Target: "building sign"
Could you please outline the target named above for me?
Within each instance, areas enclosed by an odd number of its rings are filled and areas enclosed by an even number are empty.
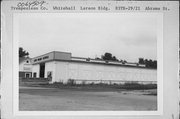
[[[71,60],[71,53],[63,52],[54,51],[49,53],[33,58],[32,60],[32,64],[45,62],[51,60]]]
[[[52,60],[54,56],[53,52],[49,53],[47,53],[47,54],[36,57],[32,59],[32,64],[37,63],[39,63],[47,61]]]
[[[49,56],[44,56],[44,57],[36,59],[34,59],[34,62],[41,61],[47,59],[49,59]]]

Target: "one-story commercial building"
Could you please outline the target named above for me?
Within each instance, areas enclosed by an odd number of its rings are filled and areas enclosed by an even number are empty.
[[[124,63],[117,61],[107,61],[99,59],[95,59],[78,57],[73,57],[71,53],[65,52],[54,51],[43,55],[32,58],[28,58],[24,60],[24,61],[20,63],[20,71],[19,76],[22,77],[31,78],[29,77],[36,78],[47,78],[51,79],[51,83],[54,82],[60,82],[67,83],[68,80],[71,79],[75,80],[77,83],[80,82],[85,81],[86,83],[91,82],[95,82],[93,83],[100,82],[117,82],[115,83],[122,82],[131,81],[156,83],[157,79],[157,69],[149,68],[147,68],[143,65],[141,65],[137,63]]]

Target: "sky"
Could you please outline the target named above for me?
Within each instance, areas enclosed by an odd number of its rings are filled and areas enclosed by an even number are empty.
[[[25,14],[19,15],[18,24],[18,28],[15,28],[18,30],[19,42],[19,47],[23,47],[27,51],[29,52],[31,58],[37,56],[53,51],[71,52],[72,56],[79,57],[89,57],[91,58],[100,57],[106,52],[108,52],[115,56],[119,59],[122,59],[131,62],[138,62],[138,58],[141,58],[157,60],[157,19],[155,15],[149,14],[139,14],[107,13],[61,13],[57,14]]]

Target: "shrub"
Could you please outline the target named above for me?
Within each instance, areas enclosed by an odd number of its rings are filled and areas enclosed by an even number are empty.
[[[82,81],[82,82],[83,87],[86,83],[86,81]]]
[[[144,89],[156,89],[157,88],[157,84],[141,84],[134,82],[129,83],[131,82],[127,83],[125,83],[122,87],[126,89],[137,89],[135,90]]]
[[[67,84],[68,85],[72,86],[76,84],[74,79],[68,79]]]
[[[63,85],[63,82],[61,81],[59,82],[55,82],[52,84],[59,85]]]
[[[94,82],[91,82],[90,85],[94,85]]]

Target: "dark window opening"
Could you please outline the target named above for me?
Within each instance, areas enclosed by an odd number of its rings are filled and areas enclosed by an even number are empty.
[[[43,78],[44,78],[45,70],[45,63],[41,63],[40,66],[40,76],[38,77]]]
[[[30,73],[26,73],[25,76],[26,78],[30,78]]]
[[[33,77],[36,78],[37,73],[33,73]]]

